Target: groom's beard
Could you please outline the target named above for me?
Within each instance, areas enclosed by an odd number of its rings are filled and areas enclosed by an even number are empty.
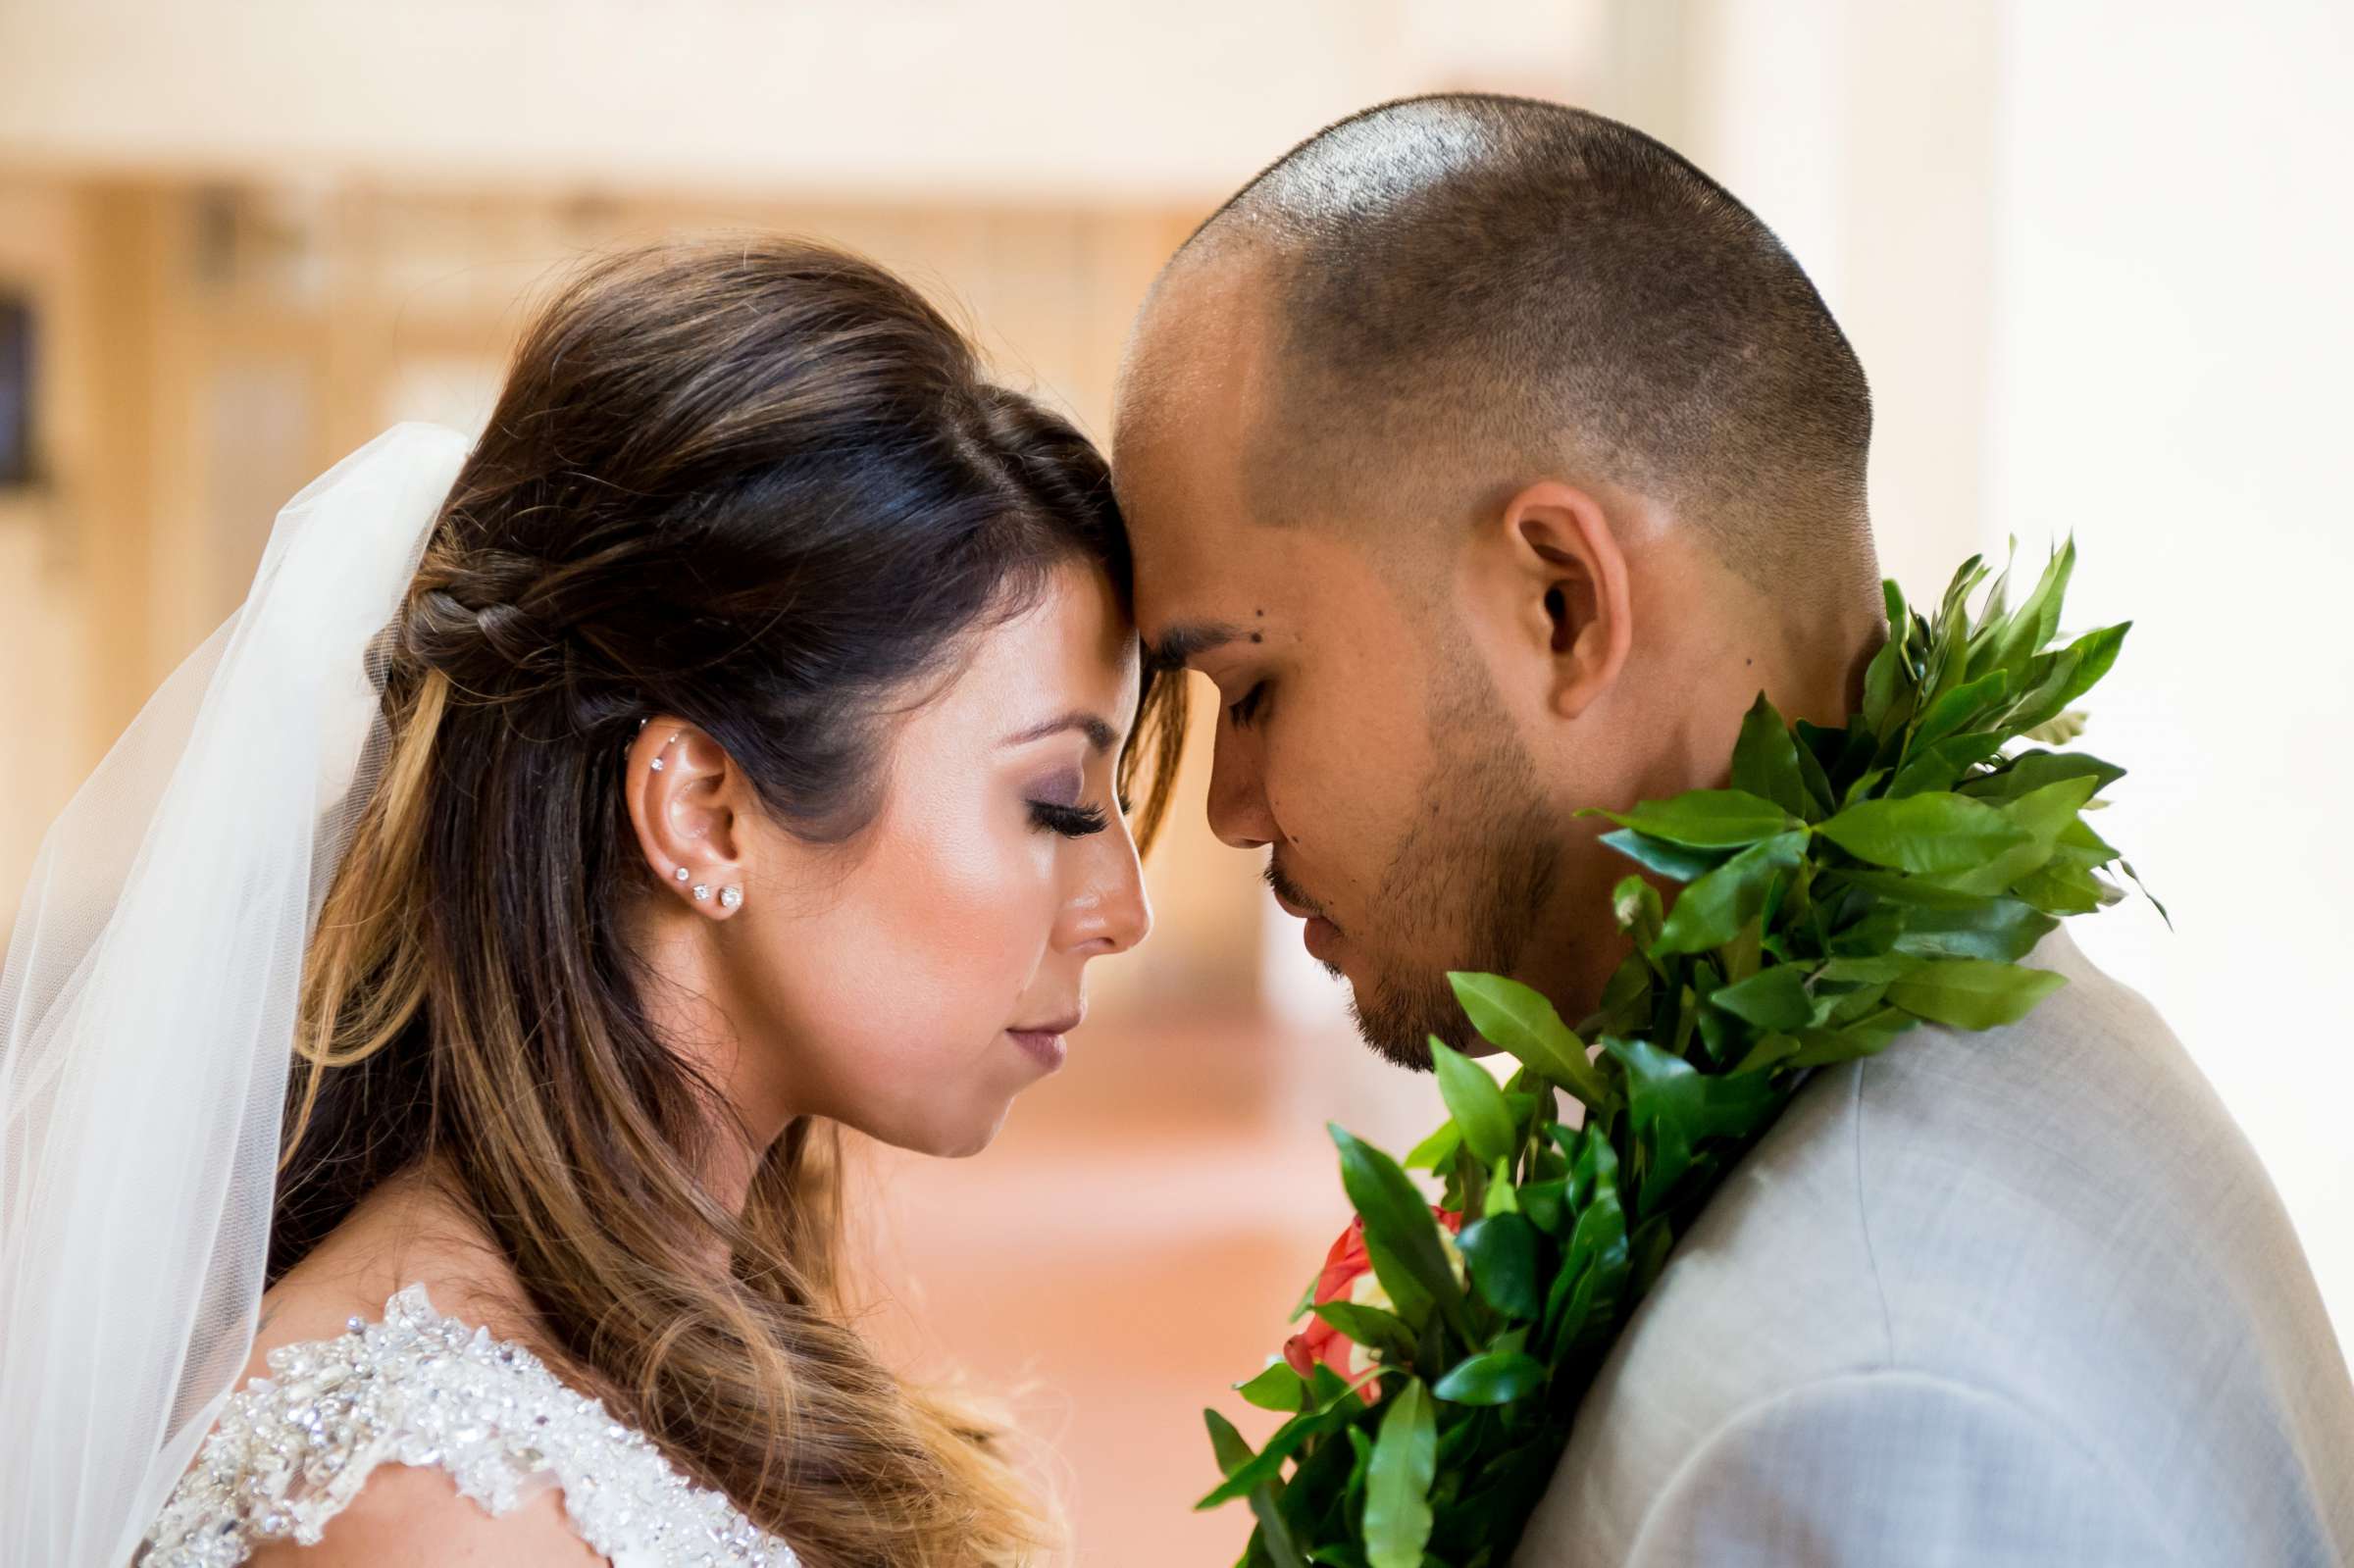
[[[1425,800],[1384,873],[1373,911],[1386,912],[1381,928],[1355,932],[1366,977],[1353,986],[1352,1011],[1361,1036],[1375,1052],[1396,1065],[1427,1071],[1432,1065],[1429,1036],[1464,1050],[1477,1040],[1445,976],[1450,969],[1510,975],[1518,970],[1556,885],[1563,844],[1532,761],[1482,670],[1449,707],[1433,741],[1437,758]]]

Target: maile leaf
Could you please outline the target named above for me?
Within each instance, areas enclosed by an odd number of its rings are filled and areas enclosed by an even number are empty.
[[[1920,875],[1956,874],[1981,865],[2001,851],[2028,841],[2029,835],[1993,806],[1954,793],[1925,793],[1898,799],[1867,799],[1849,806],[1815,830],[1861,860]]]
[[[2072,703],[2099,681],[2113,665],[2131,623],[2123,623],[2088,632],[2059,652],[2036,684],[2025,691],[2004,720],[2011,729],[2032,734],[2043,725],[2068,711]]]
[[[1766,967],[1744,981],[1715,989],[1708,998],[1714,1005],[1735,1015],[1764,1031],[1788,1031],[1812,1022],[1814,1003],[1807,990],[1805,971],[1795,965],[1783,964]]]
[[[1260,1408],[1282,1412],[1298,1412],[1306,1401],[1306,1385],[1300,1375],[1283,1361],[1271,1363],[1256,1376],[1234,1387],[1246,1401]]]
[[[1730,782],[1735,789],[1771,802],[1796,818],[1809,816],[1810,796],[1800,770],[1797,748],[1781,716],[1762,690],[1743,719],[1733,757]]]
[[[1408,1379],[1382,1420],[1368,1470],[1362,1529],[1369,1568],[1420,1568],[1434,1522],[1428,1496],[1436,1472],[1437,1436],[1434,1404],[1419,1379]]]
[[[1915,1017],[1898,1009],[1887,1006],[1835,1028],[1799,1031],[1800,1049],[1782,1064],[1791,1069],[1821,1067],[1871,1055],[1885,1048],[1896,1037],[1916,1026]]]
[[[1428,1041],[1441,1095],[1472,1154],[1485,1164],[1508,1159],[1519,1142],[1502,1091],[1487,1071],[1432,1036]]]
[[[2005,670],[1997,669],[1980,678],[1949,690],[1935,700],[1927,711],[1919,717],[1909,744],[1908,756],[1957,732],[1967,721],[1999,702],[2007,690],[2010,678]]]
[[[2101,881],[2084,868],[2054,863],[2015,882],[2014,890],[2019,898],[2051,917],[2063,917],[2089,913],[2114,900],[2105,896]]]
[[[1922,958],[1898,954],[1864,957],[1835,957],[1821,965],[1817,978],[1824,983],[1853,983],[1884,985],[1919,969],[1926,960]]]
[[[1403,1306],[1400,1283],[1382,1266],[1387,1262],[1402,1278],[1407,1294],[1418,1290],[1435,1304],[1465,1339],[1470,1337],[1462,1320],[1462,1294],[1439,1239],[1438,1226],[1422,1193],[1390,1157],[1332,1123],[1327,1128],[1341,1153],[1344,1189],[1364,1222],[1368,1249],[1382,1283]]]
[[[1383,1353],[1392,1364],[1411,1363],[1415,1350],[1413,1334],[1402,1319],[1380,1308],[1349,1301],[1335,1300],[1318,1304],[1313,1310],[1316,1316],[1354,1343]]]
[[[1230,1477],[1255,1457],[1255,1452],[1230,1421],[1214,1409],[1204,1409],[1203,1414],[1216,1460],[1222,1473]]]
[[[1952,909],[1925,907],[1911,911],[1894,947],[1898,953],[1933,958],[1969,957],[2007,962],[2024,957],[2058,923],[2018,898],[1974,899],[1969,907]]]
[[[1465,1405],[1499,1405],[1525,1397],[1542,1388],[1547,1378],[1544,1364],[1521,1351],[1491,1351],[1460,1361],[1434,1385],[1431,1391],[1439,1399]]]
[[[1975,1031],[2015,1023],[2067,982],[2059,973],[1974,959],[1955,959],[1933,963],[1911,976],[1891,984],[1886,994],[1889,1003],[1919,1017],[1958,1029]]]
[[[1998,731],[1973,731],[1947,736],[1909,758],[1891,781],[1885,793],[1891,800],[1917,794],[1953,789],[1969,768],[1995,754],[2006,736]]]
[[[2121,858],[2118,863],[2121,868],[2157,909],[2166,925],[2172,930],[2171,916],[2164,905],[2148,888],[2130,863]]]
[[[1738,789],[1692,790],[1665,800],[1641,802],[1631,813],[1587,810],[1579,815],[1600,815],[1652,837],[1696,849],[1726,849],[1747,846],[1794,827],[1792,815],[1771,801]]]
[[[1991,666],[2008,669],[2016,678],[2023,674],[2028,661],[2050,640],[2056,631],[2064,594],[2075,562],[2075,550],[2072,534],[2061,549],[2053,553],[2031,593],[2010,617],[2010,624],[1992,651]]]
[[[1568,1090],[1587,1105],[1600,1110],[1608,1099],[1608,1089],[1587,1056],[1584,1042],[1562,1023],[1552,1003],[1533,988],[1505,977],[1455,971],[1447,976],[1459,1003],[1480,1036]]]
[[[1364,1408],[1353,1386],[1319,1363],[1311,1383],[1309,1406],[1284,1423],[1255,1455],[1249,1455],[1248,1446],[1221,1417],[1210,1427],[1213,1449],[1219,1449],[1222,1459],[1239,1456],[1243,1462],[1227,1473],[1224,1481],[1195,1504],[1196,1511],[1209,1509],[1232,1499],[1252,1495],[1255,1490],[1281,1479],[1283,1466],[1306,1443],[1346,1427]],[[1219,1433],[1222,1424],[1231,1440]],[[1378,1375],[1368,1373],[1364,1383]]]
[[[1516,1213],[1494,1214],[1465,1226],[1458,1239],[1475,1290],[1497,1311],[1512,1318],[1535,1319],[1542,1308],[1536,1277],[1538,1233],[1528,1219]]]
[[[2064,779],[2089,775],[2096,778],[2095,793],[2124,776],[2125,771],[2087,754],[2035,749],[2021,753],[1996,772],[1962,784],[1958,791],[1993,802],[2010,800]]]
[[[1288,1521],[1282,1514],[1276,1491],[1272,1485],[1263,1485],[1251,1492],[1249,1503],[1260,1526],[1256,1539],[1259,1547],[1267,1556],[1269,1568],[1308,1568],[1307,1560],[1300,1551]]]
[[[1493,1163],[1483,1199],[1481,1217],[1519,1213],[1517,1190],[1512,1179],[1512,1160],[1499,1159]]]
[[[1628,829],[1620,829],[1601,835],[1600,841],[1650,869],[1680,882],[1688,882],[1720,864],[1725,857],[1724,852],[1692,849]]]
[[[1642,1040],[1610,1037],[1603,1046],[1626,1068],[1629,1111],[1637,1138],[1648,1143],[1652,1159],[1641,1186],[1645,1214],[1655,1211],[1691,1163],[1697,1139],[1713,1137],[1743,1138],[1763,1127],[1780,1107],[1783,1095],[1765,1075],[1704,1075],[1687,1062]]]
[[[1957,891],[1980,895],[1998,894],[2044,866],[2053,856],[2060,837],[2097,786],[2097,777],[2082,775],[2060,780],[2024,794],[1996,809],[2021,834],[2018,841],[1986,858],[1983,862],[1938,879],[1944,885]],[[1947,796],[1956,800],[1969,800],[1962,796]]]
[[[1803,855],[1808,834],[1803,829],[1771,836],[1746,849],[1680,891],[1652,949],[1658,955],[1699,952],[1732,941],[1744,926],[1763,912],[1772,880],[1794,871]]]
[[[1415,1146],[1401,1162],[1406,1169],[1438,1170],[1452,1160],[1462,1139],[1462,1131],[1458,1124],[1451,1118]]]

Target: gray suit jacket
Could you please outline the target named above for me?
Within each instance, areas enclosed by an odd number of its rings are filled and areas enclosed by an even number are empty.
[[[1975,1036],[1919,1028],[1876,1058],[1817,1074],[1703,1212],[1629,1324],[1580,1409],[1568,1449],[1515,1557],[1516,1568],[1791,1565],[2336,1565],[2354,1562],[2354,1384],[2281,1203],[2245,1138],[2160,1016],[2055,932],[2028,961],[2070,979],[2021,1025]]]

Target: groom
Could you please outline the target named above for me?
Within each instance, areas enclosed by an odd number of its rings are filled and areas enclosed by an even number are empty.
[[[1450,969],[1512,974],[1582,1017],[1621,952],[1608,892],[1628,868],[1574,812],[1719,784],[1742,713],[1762,688],[1785,717],[1843,725],[1884,629],[1865,495],[1870,402],[1856,355],[1792,257],[1742,204],[1664,146],[1609,120],[1542,102],[1457,95],[1390,104],[1342,122],[1286,155],[1217,212],[1166,267],[1135,328],[1117,400],[1115,477],[1134,537],[1139,624],[1157,658],[1203,672],[1224,703],[1207,810],[1224,841],[1271,851],[1265,876],[1314,956],[1349,981],[1366,1042],[1397,1064],[1427,1067],[1426,1036],[1475,1044],[1443,978]],[[1921,1028],[1876,1058],[1818,1072],[1704,1211],[1612,1350],[1516,1559],[1520,1564],[2334,1564],[2354,1560],[2354,1387],[2282,1207],[2245,1140],[2161,1019],[2054,933],[2030,960],[2070,983],[2020,1026],[1976,1036]]]

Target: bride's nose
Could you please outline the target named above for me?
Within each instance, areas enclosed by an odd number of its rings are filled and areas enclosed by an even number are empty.
[[[1152,916],[1136,846],[1125,831],[1101,835],[1101,854],[1093,857],[1086,883],[1064,906],[1056,945],[1083,958],[1115,955],[1135,947],[1151,933]]]

